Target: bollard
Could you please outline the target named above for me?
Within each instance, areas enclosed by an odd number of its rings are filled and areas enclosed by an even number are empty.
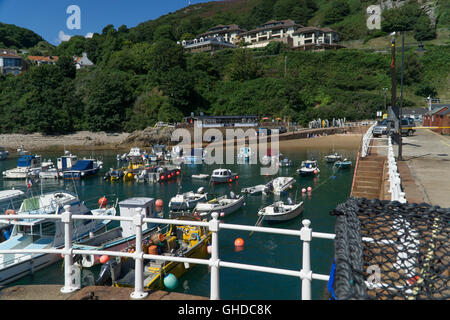
[[[217,219],[219,215],[216,211],[211,214],[212,218],[209,222],[209,229],[212,233],[212,237],[211,256],[209,264],[211,268],[210,294],[210,300],[220,300],[220,288],[219,265],[219,241],[218,236],[219,226],[219,222]]]
[[[134,256],[135,262],[135,290],[131,293],[130,297],[134,299],[142,299],[147,297],[148,293],[144,291],[143,270],[143,260],[142,239],[142,226],[143,218],[141,212],[141,208],[136,208],[136,214],[134,217],[134,222],[136,229],[136,242],[135,258]]]
[[[63,288],[61,288],[60,293],[71,293],[75,291],[80,289],[80,287],[75,285],[73,277],[74,273],[73,265],[72,246],[72,219],[70,209],[70,204],[63,207],[65,211],[61,215],[61,222],[64,223],[64,231],[65,245],[64,250],[70,254],[64,253],[64,280],[65,284]]]
[[[301,275],[300,277],[302,281],[302,300],[311,300],[311,289],[312,275],[310,259],[310,243],[312,239],[312,231],[309,227],[311,223],[310,220],[306,219],[302,221],[303,226],[300,231],[301,234],[300,237],[303,242],[302,270],[300,271]]]

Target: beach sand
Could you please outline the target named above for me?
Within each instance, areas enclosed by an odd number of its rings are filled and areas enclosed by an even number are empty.
[[[97,132],[81,131],[76,133],[67,135],[43,135],[38,133],[32,134],[0,134],[0,146],[14,152],[21,146],[26,150],[32,152],[38,151],[59,150],[69,149],[72,151],[84,150],[88,151],[95,150],[115,150],[126,151],[135,145],[127,142],[127,138],[130,137],[130,133],[120,133],[108,134],[104,132]],[[280,150],[291,150],[309,148],[320,148],[329,147],[331,148],[358,149],[361,142],[362,134],[356,134],[349,133],[345,134],[340,134],[323,136],[312,138],[285,140],[280,140]],[[135,143],[137,147],[140,147],[139,143]]]

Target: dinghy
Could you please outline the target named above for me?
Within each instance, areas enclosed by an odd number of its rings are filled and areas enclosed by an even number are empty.
[[[335,162],[342,159],[342,156],[337,153],[333,153],[335,154],[325,156],[325,158],[326,162],[330,163],[334,163]]]
[[[347,169],[351,167],[352,165],[352,161],[349,160],[345,158],[343,161],[336,161],[334,165],[337,168]]]
[[[252,195],[257,195],[262,193],[266,187],[266,185],[257,185],[255,186],[244,188],[241,190],[241,193]]]
[[[240,195],[241,196],[236,196],[231,192],[229,197],[226,195],[220,197],[212,200],[205,203],[198,203],[194,210],[201,218],[210,217],[212,212],[218,212],[222,218],[236,211],[242,207],[244,200],[244,196]]]
[[[289,198],[287,205],[282,201],[278,201],[258,211],[258,215],[263,221],[272,222],[281,222],[290,220],[295,218],[300,215],[303,211],[303,202],[296,204],[292,204],[292,200],[291,202]]]
[[[266,194],[272,193],[276,195],[279,195],[284,192],[289,188],[295,183],[295,179],[292,177],[278,177],[273,180],[267,184],[265,189],[262,191]]]
[[[205,189],[202,187],[197,190],[197,193],[191,191],[177,194],[176,196],[172,197],[169,203],[169,209],[172,211],[181,211],[190,210],[194,209],[196,205],[200,202],[206,202],[208,193],[205,193]]]

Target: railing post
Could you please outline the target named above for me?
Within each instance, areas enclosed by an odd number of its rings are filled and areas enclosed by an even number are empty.
[[[210,290],[210,300],[220,300],[220,285],[219,262],[219,238],[218,240],[219,222],[218,218],[219,214],[216,212],[211,213],[212,218],[209,222],[209,229],[212,233],[211,256],[209,264],[211,269]]]
[[[70,209],[70,205],[64,206],[64,211],[61,215],[61,222],[64,223],[64,241],[65,245],[64,249],[70,253],[68,254],[64,254],[64,280],[65,284],[63,288],[61,288],[60,293],[71,293],[81,288],[74,284],[73,274],[74,275],[73,263],[72,248],[72,219]]]
[[[136,239],[135,245],[136,247],[134,256],[135,262],[135,290],[130,294],[131,298],[136,299],[142,299],[147,297],[148,293],[144,291],[143,274],[143,260],[142,239],[142,225],[143,219],[141,211],[141,208],[136,208],[136,213],[133,221],[135,225]]]
[[[300,237],[303,242],[303,247],[302,268],[301,272],[302,288],[302,300],[311,300],[311,288],[312,276],[310,256],[310,243],[312,239],[312,229],[308,227],[311,225],[311,221],[306,219],[302,221],[303,226],[300,231],[301,234]]]

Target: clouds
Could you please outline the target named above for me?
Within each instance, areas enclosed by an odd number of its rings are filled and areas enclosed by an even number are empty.
[[[59,44],[63,42],[69,41],[71,39],[72,35],[67,34],[62,30],[60,30],[58,34],[58,37],[56,41]],[[93,37],[94,33],[90,32],[85,35],[85,38],[89,39]]]
[[[59,30],[58,37],[58,43],[65,42],[65,41],[69,41],[71,37],[71,36],[64,33],[65,32],[61,30],[60,32]]]

